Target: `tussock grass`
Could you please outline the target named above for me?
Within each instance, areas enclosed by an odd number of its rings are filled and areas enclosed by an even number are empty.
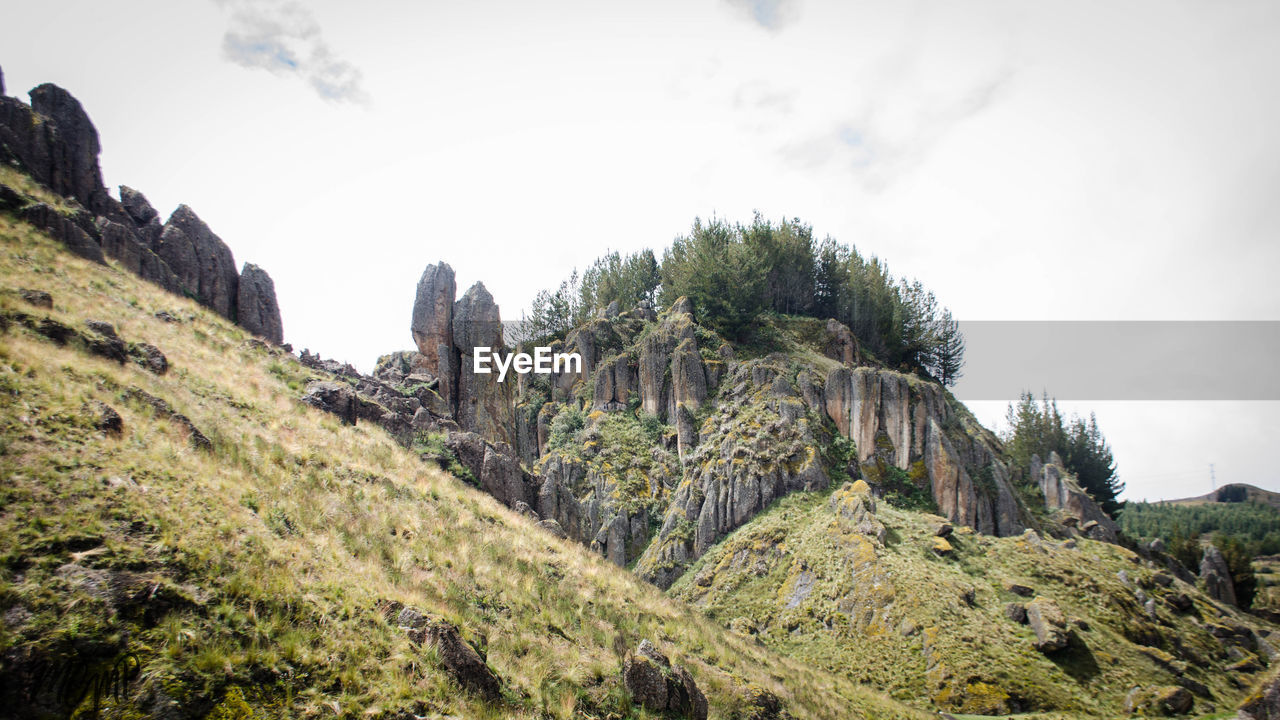
[[[172,370],[161,376],[61,347],[13,325],[0,335],[0,552],[0,611],[22,619],[0,625],[0,653],[30,652],[48,658],[138,656],[142,671],[123,699],[106,698],[106,717],[145,717],[170,701],[209,717],[388,717],[397,712],[477,718],[650,717],[631,704],[619,680],[619,649],[648,637],[691,671],[711,702],[713,717],[734,718],[753,684],[778,694],[796,718],[921,718],[925,716],[829,671],[791,660],[731,632],[572,542],[556,540],[480,492],[421,462],[372,425],[347,426],[297,400],[310,372],[288,355],[250,343],[245,332],[193,302],[163,292],[116,267],[97,266],[72,256],[25,224],[0,215],[0,312],[23,310],[80,327],[86,319],[110,321],[125,340],[151,342],[167,354]],[[504,702],[487,706],[462,692],[436,665],[432,652],[414,647],[382,612],[389,601],[411,605],[454,622],[505,682]],[[166,401],[212,440],[212,452],[194,449],[182,428],[126,396],[135,387]],[[120,412],[125,430],[112,436],[97,429],[91,404],[96,400]],[[84,571],[108,573],[115,583],[144,588],[126,600],[86,580]],[[14,288],[45,289],[55,298],[53,311],[24,306]],[[168,323],[154,317],[162,309],[181,320]]]

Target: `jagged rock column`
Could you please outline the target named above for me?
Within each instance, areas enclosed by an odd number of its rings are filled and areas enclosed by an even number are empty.
[[[424,361],[423,370],[439,379],[438,392],[449,408],[456,408],[456,391],[459,380],[459,357],[454,343],[453,330],[456,283],[453,269],[446,263],[427,265],[421,276],[417,286],[411,324],[412,337]]]
[[[257,265],[246,263],[243,267],[238,284],[237,301],[238,325],[276,344],[283,343],[283,332],[281,318],[273,282],[269,275]]]
[[[460,426],[483,436],[493,442],[505,442],[515,446],[513,407],[514,379],[509,376],[506,382],[498,382],[498,373],[478,374],[472,371],[474,349],[482,347],[490,347],[494,353],[502,351],[504,343],[499,310],[492,297],[482,283],[476,283],[454,304],[452,332],[454,347],[460,360],[459,366],[455,416]]]

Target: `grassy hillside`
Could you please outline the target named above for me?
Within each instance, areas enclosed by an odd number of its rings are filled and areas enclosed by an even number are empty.
[[[0,339],[0,477],[0,656],[10,683],[22,676],[45,703],[74,698],[76,688],[119,669],[130,681],[97,694],[105,717],[455,717],[599,718],[652,717],[630,702],[619,678],[620,655],[645,637],[691,671],[717,718],[749,717],[751,698],[772,691],[794,718],[924,718],[923,714],[800,659],[789,659],[719,625],[572,542],[557,540],[478,491],[427,465],[371,425],[349,427],[297,400],[312,372],[197,304],[165,293],[115,267],[97,266],[70,255],[23,223],[0,214],[0,311],[6,319]],[[413,645],[392,619],[401,604],[454,622],[505,684],[501,700],[489,703],[459,690],[432,652]],[[165,353],[171,368],[164,375],[92,354],[101,336],[84,330],[89,319],[110,323],[124,341],[152,343]],[[53,309],[37,308],[21,298],[19,287],[50,292]],[[78,331],[63,345],[48,338],[59,325]],[[95,701],[92,693],[79,705],[83,716]],[[105,405],[120,416],[117,430]]]
[[[1118,717],[1132,688],[1184,686],[1193,694],[1197,714],[1233,708],[1266,661],[1237,662],[1259,648],[1252,635],[1267,636],[1271,626],[1212,602],[1198,591],[1119,546],[1086,540],[1059,542],[1029,534],[1016,538],[981,537],[959,527],[946,539],[935,535],[942,518],[899,510],[882,503],[865,521],[856,492],[843,488],[829,493],[790,495],[715,546],[671,588],[672,594],[705,609],[708,615],[792,657],[885,689],[904,701],[955,712],[1001,714],[1030,710],[1076,716]],[[1043,653],[1035,648],[1037,637],[1031,626],[1010,616],[1010,603],[1026,607],[1048,600],[1062,611],[1067,647]],[[875,540],[876,522],[884,524],[884,545]]]

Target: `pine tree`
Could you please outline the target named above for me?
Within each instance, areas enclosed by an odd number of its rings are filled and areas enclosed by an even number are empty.
[[[936,331],[936,342],[933,350],[932,365],[933,374],[944,386],[953,387],[962,374],[961,370],[964,364],[965,341],[959,329],[958,323],[953,319],[950,310],[944,309]]]

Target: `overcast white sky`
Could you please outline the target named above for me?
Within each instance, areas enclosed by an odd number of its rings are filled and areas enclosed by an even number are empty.
[[[962,319],[1280,319],[1280,61],[1280,2],[1191,0],[1027,2],[820,2],[816,0],[684,0],[680,2],[282,2],[275,0],[151,0],[126,3],[52,0],[6,7],[0,29],[0,61],[11,96],[47,81],[67,87],[82,101],[101,132],[105,181],[140,188],[164,214],[186,202],[245,260],[262,265],[275,278],[288,342],[369,368],[380,353],[412,347],[408,327],[416,280],[425,264],[445,259],[457,270],[460,288],[482,279],[510,318],[534,296],[606,249],[662,248],[697,216],[794,216],[924,282]],[[1221,483],[1240,481],[1280,490],[1272,454],[1278,432],[1277,403],[1073,403],[1069,409],[1096,409],[1134,499],[1206,493],[1209,462]],[[973,409],[990,425],[1003,413],[1001,403],[976,403]]]

